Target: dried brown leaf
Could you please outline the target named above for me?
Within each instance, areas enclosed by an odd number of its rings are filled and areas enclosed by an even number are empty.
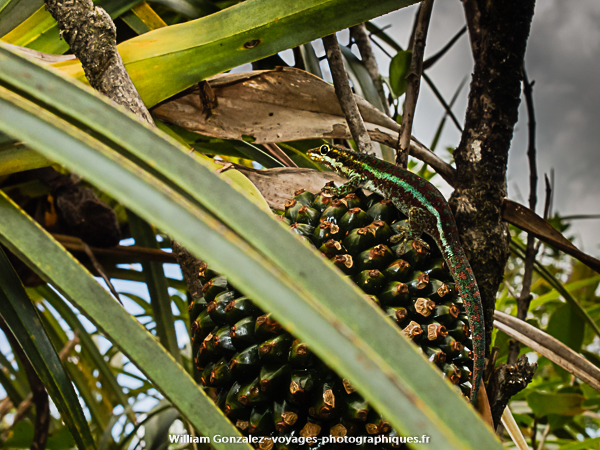
[[[231,74],[220,74],[208,80],[217,103],[206,104],[198,87],[194,87],[156,106],[152,112],[158,119],[201,134],[224,139],[241,139],[245,136],[253,137],[255,143],[261,144],[310,139],[350,139],[351,135],[332,85],[309,73],[298,69],[287,68]],[[396,144],[400,125],[359,96],[355,96],[360,111],[370,136],[375,141],[394,148]],[[433,167],[449,182],[454,178],[454,169],[413,138],[410,153]]]
[[[542,241],[557,248],[579,260],[600,274],[600,260],[597,259],[583,252],[576,247],[558,231],[552,227],[549,223],[539,216],[532,210],[518,203],[508,199],[504,199],[502,210],[502,216],[504,220],[533,235]]]

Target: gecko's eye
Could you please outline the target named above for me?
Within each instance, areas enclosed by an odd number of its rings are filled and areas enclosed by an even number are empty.
[[[330,150],[330,147],[327,145],[322,145],[319,150],[321,155],[324,156],[328,154]]]

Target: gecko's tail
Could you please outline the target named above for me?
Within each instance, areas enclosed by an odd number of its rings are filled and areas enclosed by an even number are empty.
[[[462,280],[458,283],[461,296],[463,298],[471,332],[473,345],[472,353],[473,355],[473,369],[472,378],[471,403],[476,407],[478,394],[482,381],[485,364],[485,330],[483,313],[480,294],[475,280],[469,267],[468,273],[471,280]]]
[[[472,351],[473,359],[472,387],[471,394],[471,403],[476,406],[478,394],[482,380],[485,363],[485,353],[486,349],[485,340],[485,331],[483,311],[480,293],[474,276],[471,268],[463,254],[458,257],[459,264],[454,266],[455,281],[460,295],[463,299],[469,323],[473,345]]]
[[[477,339],[475,335],[473,335],[473,357],[474,361],[473,365],[471,399],[470,400],[472,405],[476,407],[478,394],[482,381],[485,364],[485,339],[482,334],[481,339]]]

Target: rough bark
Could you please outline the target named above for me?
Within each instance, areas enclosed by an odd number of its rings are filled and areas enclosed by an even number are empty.
[[[488,392],[494,426],[497,428],[500,423],[501,416],[508,403],[511,398],[522,390],[530,383],[537,368],[537,363],[530,364],[527,359],[526,355],[522,355],[514,365],[500,364],[494,372],[488,386]]]
[[[71,50],[80,61],[87,78],[91,86],[117,103],[124,106],[135,114],[142,120],[153,124],[154,122],[131,80],[125,68],[116,46],[116,28],[110,16],[100,7],[95,7],[91,0],[46,0],[45,4],[47,9],[57,22],[62,36],[69,45]]]
[[[188,287],[188,291],[192,301],[195,301],[203,296],[202,290],[203,286],[199,276],[200,271],[203,266],[203,262],[195,257],[180,244],[173,240],[172,242],[173,252],[178,264],[181,266],[183,277]]]
[[[518,112],[524,55],[534,9],[535,0],[465,0],[465,8],[475,63],[471,84],[464,129],[459,146],[454,154],[457,168],[456,188],[450,200],[466,252],[477,279],[484,306],[486,326],[486,339],[490,342],[496,293],[502,280],[505,266],[509,253],[509,239],[508,224],[502,220],[502,205],[506,192],[506,174],[508,153]]]

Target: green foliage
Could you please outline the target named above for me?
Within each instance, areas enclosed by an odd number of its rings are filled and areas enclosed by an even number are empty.
[[[596,325],[600,322],[597,307],[600,276],[581,263],[572,260],[543,245],[536,260],[543,261],[533,275],[529,323],[544,330],[598,366],[599,361],[596,345],[595,333],[588,324],[591,320]],[[600,430],[600,420],[597,415],[600,410],[600,393],[575,379],[563,368],[543,357],[538,360],[539,366],[533,382],[521,393],[514,397],[510,405],[513,411],[518,411],[524,434],[533,442],[545,433],[547,446],[555,445],[559,448],[598,448],[597,434]],[[518,293],[523,269],[522,255],[516,253],[509,259],[505,279],[506,286],[511,287]],[[516,314],[516,303],[506,287],[497,305],[497,309]],[[497,332],[494,345],[500,347],[499,362],[506,362],[508,339],[504,333]],[[511,235],[516,245],[523,245],[526,235],[513,228]],[[565,232],[569,227],[557,215],[553,221]],[[522,346],[521,353],[531,354],[531,350]]]
[[[411,51],[399,51],[392,59],[390,63],[389,80],[392,91],[397,98],[405,93],[407,86],[407,77],[409,73],[412,53]]]
[[[260,306],[273,312],[285,327],[302,338],[338,372],[346,376],[398,428],[411,435],[430,434],[437,448],[500,448],[497,441],[473,412],[399,334],[397,330],[325,261],[294,238],[268,215],[269,207],[255,187],[235,170],[214,175],[219,166],[198,153],[250,166],[278,167],[282,164],[264,147],[250,142],[215,139],[159,122],[157,126],[172,138],[148,129],[92,94],[1,49],[1,59],[0,162],[0,242],[17,257],[11,260],[27,290],[11,271],[1,271],[2,315],[35,365],[63,419],[51,418],[48,449],[84,448],[119,449],[137,446],[142,429],[145,448],[164,448],[168,431],[181,430],[233,436],[238,432],[196,383],[189,343],[180,348],[190,332],[186,285],[161,262],[138,254],[133,260],[102,259],[103,249],[92,249],[126,305],[124,310],[92,276],[93,264],[82,252],[69,253],[43,228],[53,216],[52,189],[40,179],[22,179],[21,172],[51,165],[60,173],[77,173],[95,186],[97,193],[117,211],[125,238],[134,238],[136,247],[172,250],[166,232],[228,276],[242,292],[250,294]],[[294,64],[322,77],[317,55],[309,41],[412,3],[387,0],[368,5],[352,0],[219,2],[210,0],[167,0],[150,5],[169,26],[152,31],[130,10],[138,1],[106,0],[102,3],[113,18],[126,14],[124,22],[117,22],[121,54],[141,95],[150,106],[210,76],[256,60],[256,67],[286,63],[277,53],[299,45]],[[551,335],[599,366],[600,276],[544,245],[534,267],[529,323]],[[542,356],[533,383],[510,404],[526,438],[537,444],[544,433],[548,448],[567,450],[600,448],[600,394]],[[4,41],[60,55],[68,49],[41,1],[0,0],[0,33]],[[496,308],[514,315],[522,278],[525,235],[513,229],[513,251]],[[31,391],[22,365],[9,347],[0,351],[0,381],[14,412]],[[393,50],[387,84],[398,113],[412,54],[370,23],[367,28]],[[30,411],[13,424],[8,416],[0,417],[0,447],[20,448],[31,446],[35,411]],[[378,108],[383,107],[362,61],[344,47],[344,55],[355,90]],[[304,153],[323,142],[313,140],[277,144],[299,167],[316,167]],[[495,329],[493,345],[499,347],[498,362],[506,362],[510,338]],[[427,165],[410,160],[409,168],[429,180],[436,174]],[[55,67],[82,80],[82,71],[72,62],[54,63]],[[441,99],[444,114],[435,133],[432,151],[442,135],[449,109]],[[56,351],[76,337],[78,344],[60,363]],[[549,222],[562,233],[569,227],[557,214]],[[67,376],[77,388],[87,422]],[[132,39],[126,23],[142,36]],[[453,106],[462,84],[448,106]],[[528,347],[520,350],[535,358]]]

